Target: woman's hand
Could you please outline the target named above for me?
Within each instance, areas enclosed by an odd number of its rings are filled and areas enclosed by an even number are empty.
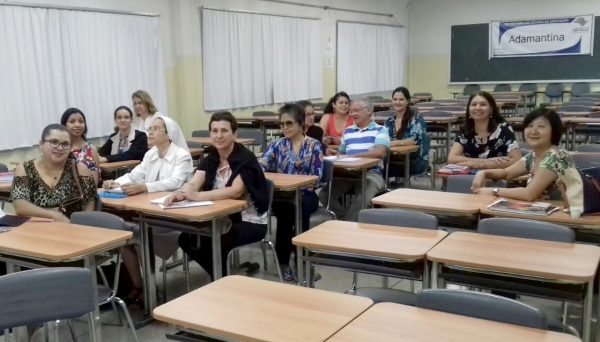
[[[509,162],[511,158],[507,157],[496,157],[494,158],[485,159],[488,161],[494,166],[500,166],[505,164]]]
[[[99,163],[107,163],[108,161],[109,160],[105,157],[99,157]]]
[[[475,193],[484,186],[485,180],[486,180],[485,173],[484,171],[480,171],[478,172],[477,172],[474,178],[472,183],[471,190]]]
[[[483,161],[463,161],[465,162],[460,162],[456,165],[465,166],[467,166],[472,169],[481,169],[485,168],[485,162]]]
[[[103,187],[105,190],[114,189],[120,187],[119,183],[115,182],[112,180],[107,180],[103,182]]]
[[[335,145],[340,145],[341,143],[341,138],[336,136],[332,136],[328,137],[330,138],[332,144]]]
[[[164,200],[163,205],[164,206],[168,206],[174,203],[182,201],[185,199],[181,192],[175,192]]]
[[[128,183],[121,186],[121,187],[124,193],[130,196],[133,195],[147,192],[147,188],[146,184],[142,183]]]
[[[57,216],[54,218],[54,222],[70,223],[70,219],[63,215],[62,213],[58,212]]]
[[[491,188],[481,188],[477,190],[474,190],[475,193],[479,195],[486,195],[493,196],[493,189]]]
[[[336,150],[329,148],[326,151],[326,155],[329,156],[335,156],[339,155],[339,152]]]

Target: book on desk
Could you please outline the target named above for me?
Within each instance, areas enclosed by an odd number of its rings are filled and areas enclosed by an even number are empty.
[[[213,201],[197,201],[185,200],[171,203],[169,206],[164,206],[162,203],[171,195],[168,195],[163,197],[155,199],[149,202],[153,204],[158,204],[161,209],[170,209],[183,208],[203,206],[214,205]]]
[[[0,183],[9,183],[13,182],[14,176],[14,172],[2,172],[4,173],[0,173]]]
[[[465,175],[470,173],[472,169],[468,166],[464,166],[452,164],[449,164],[444,166],[444,167],[437,171],[437,173],[443,174],[460,175]]]
[[[547,216],[558,210],[558,207],[552,206],[551,204],[547,203],[538,202],[534,203],[526,203],[504,200],[506,199],[500,199],[487,206],[489,209],[493,211],[505,212],[519,214],[537,216]]]

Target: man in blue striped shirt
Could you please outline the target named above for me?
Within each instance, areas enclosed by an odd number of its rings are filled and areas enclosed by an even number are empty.
[[[373,102],[367,98],[360,98],[353,101],[350,108],[350,115],[354,121],[354,125],[347,127],[343,133],[340,147],[337,152],[328,148],[327,155],[337,155],[344,154],[352,157],[363,158],[373,158],[380,159],[379,163],[368,171],[366,177],[365,202],[370,208],[370,201],[378,192],[384,189],[383,168],[383,161],[390,146],[389,134],[386,128],[375,123],[372,117],[373,111]],[[360,179],[340,179],[336,178],[332,182],[331,200],[330,209],[336,213],[338,220],[357,221],[358,214],[361,209],[362,183]],[[353,190],[356,196],[345,208],[341,203],[341,197]],[[328,193],[327,185],[319,194],[322,204],[327,205]]]

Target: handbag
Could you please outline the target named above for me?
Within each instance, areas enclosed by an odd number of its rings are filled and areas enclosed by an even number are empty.
[[[67,208],[80,202],[79,207],[76,211],[80,211],[82,209],[81,202],[83,198],[83,192],[81,186],[77,169],[76,161],[73,159],[71,159],[71,167],[74,180],[77,189],[78,197],[67,200],[59,205],[58,209],[62,214],[68,217],[69,210]]]
[[[564,170],[563,174],[559,174],[559,178],[556,183],[563,197],[564,207],[566,212],[570,212],[572,208],[578,208],[584,214],[600,212],[600,181],[594,178],[591,174],[576,167],[572,167]]]

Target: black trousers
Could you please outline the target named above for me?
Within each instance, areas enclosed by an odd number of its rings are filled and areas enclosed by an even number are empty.
[[[230,251],[237,247],[260,241],[265,237],[267,230],[267,225],[253,223],[242,221],[238,221],[233,223],[230,231],[226,234],[221,235],[222,273],[224,277],[227,273],[227,257]],[[200,247],[197,248],[198,235],[186,233],[182,233],[179,237],[179,246],[210,275],[212,280],[214,280],[213,275],[212,250],[212,238],[209,236],[199,236],[200,240]]]
[[[273,211],[277,219],[277,226],[275,247],[279,263],[284,266],[288,266],[292,249],[292,239],[295,235],[295,204],[290,202],[283,202],[277,201],[272,204]],[[319,200],[317,195],[311,191],[305,191],[302,195],[302,230],[307,231],[310,224],[310,215],[318,209]]]

